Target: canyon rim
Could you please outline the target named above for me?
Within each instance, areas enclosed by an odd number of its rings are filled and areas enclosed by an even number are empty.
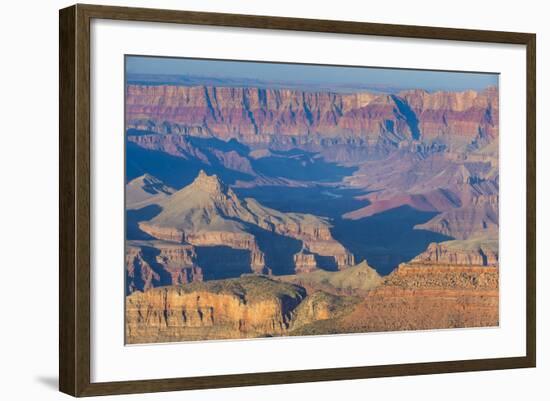
[[[499,326],[499,91],[497,74],[174,58],[126,55],[125,106],[126,169],[125,196],[126,224],[125,259],[125,337],[126,344],[395,331]]]

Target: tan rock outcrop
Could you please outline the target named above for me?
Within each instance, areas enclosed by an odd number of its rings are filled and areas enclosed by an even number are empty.
[[[478,266],[494,266],[498,265],[498,250],[493,249],[483,244],[465,249],[465,247],[460,247],[460,241],[458,244],[454,241],[448,244],[444,243],[431,243],[425,251],[412,259],[410,263],[426,264],[447,265]]]
[[[303,289],[293,285],[276,282],[261,276],[253,277],[247,276],[239,279],[198,283],[182,287],[177,286],[157,288],[144,292],[136,292],[126,298],[126,343],[193,340],[202,339],[259,337],[269,335],[283,335],[288,331],[293,311],[306,295]]]
[[[301,251],[293,256],[295,268],[296,273],[305,273],[313,271],[318,269],[317,263],[315,257],[315,255],[303,249]]]

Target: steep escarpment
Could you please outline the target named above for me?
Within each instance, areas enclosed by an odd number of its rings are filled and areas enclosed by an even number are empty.
[[[157,288],[144,292],[137,292],[126,298],[126,343],[157,342],[225,338],[259,337],[269,335],[282,335],[287,333],[295,309],[306,296],[305,290],[295,285],[280,283],[261,276],[247,276],[237,279],[196,283],[185,286],[177,286]]]
[[[495,239],[482,238],[478,239],[475,238],[468,241],[449,241],[437,244],[437,243],[430,244],[426,250],[411,260],[410,263],[442,265],[483,266],[498,266],[498,241]]]
[[[414,113],[418,122],[418,129],[425,140],[446,136],[452,136],[456,138],[463,138],[464,141],[486,143],[498,136],[499,107],[498,98],[498,91],[495,86],[479,92],[471,90],[460,92],[441,92],[431,93],[421,90],[406,91],[399,94],[409,109]]]
[[[159,241],[127,241],[126,246],[126,293],[128,294],[138,290],[141,291],[160,286],[184,284],[196,281],[202,281],[203,277],[202,268],[198,265],[197,256],[194,247],[188,244],[181,244]]]
[[[126,127],[165,133],[226,139],[235,138],[250,144],[274,144],[291,145],[283,138],[294,137],[294,144],[305,145],[304,137],[364,138],[368,146],[391,147],[405,140],[422,140],[431,142],[437,139],[445,143],[462,146],[474,142],[485,143],[497,135],[498,119],[498,92],[494,87],[484,91],[442,92],[407,91],[393,95],[362,92],[350,94],[305,91],[296,89],[269,89],[202,86],[146,85],[127,85]]]

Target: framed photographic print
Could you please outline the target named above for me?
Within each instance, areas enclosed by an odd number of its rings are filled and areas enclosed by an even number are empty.
[[[76,396],[133,393],[515,368],[535,367],[535,34],[82,5],[60,10],[60,391]]]

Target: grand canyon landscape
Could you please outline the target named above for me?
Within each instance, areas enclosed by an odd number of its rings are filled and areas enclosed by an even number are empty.
[[[497,326],[499,322],[498,213],[499,202],[498,131],[499,105],[497,76],[482,77],[490,83],[467,88],[449,88],[435,81],[419,89],[423,71],[397,71],[395,80],[361,81],[338,80],[339,67],[326,67],[326,80],[300,82],[301,75],[277,75],[277,64],[266,77],[238,76],[240,62],[202,61],[209,68],[219,67],[219,75],[201,75],[185,68],[198,60],[164,59],[170,68],[158,68],[158,59],[142,57],[136,65],[156,65],[142,70],[126,70],[126,176],[125,331],[127,344],[199,340],[209,340]],[[440,72],[439,82],[455,82],[453,72]],[[242,62],[251,71],[255,63]]]

